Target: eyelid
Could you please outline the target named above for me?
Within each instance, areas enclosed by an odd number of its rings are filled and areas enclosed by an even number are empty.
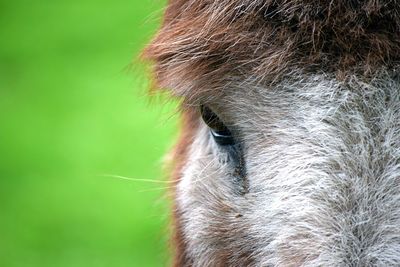
[[[216,114],[209,108],[207,106],[201,105],[200,109],[203,121],[207,124],[210,128],[215,129],[219,128],[221,123],[220,120]]]
[[[204,122],[211,128],[217,130],[221,130],[226,127],[219,117],[209,108],[206,106],[203,105],[199,108],[201,108],[201,114]]]
[[[212,135],[215,141],[220,145],[224,146],[229,145],[233,145],[236,143],[234,139],[230,130],[212,110],[206,106],[202,105],[200,108],[201,115],[203,120],[207,125],[210,129]]]

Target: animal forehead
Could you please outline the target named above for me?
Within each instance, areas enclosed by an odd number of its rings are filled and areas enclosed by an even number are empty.
[[[295,69],[301,69],[307,73],[359,73],[367,75],[374,74],[375,70],[382,68],[392,68],[399,65],[400,57],[400,1],[382,0],[325,1],[315,0],[223,0],[217,1],[195,0],[172,0],[168,4],[163,25],[156,37],[146,50],[146,56],[156,63],[156,80],[159,86],[171,88],[174,93],[195,99],[196,95],[225,87],[234,77],[239,79],[250,78],[266,84],[280,79]]]
[[[303,0],[221,0],[217,1],[209,0],[170,0],[167,7],[173,7],[166,14],[167,17],[172,19],[189,13],[195,16],[197,12],[207,15],[207,12],[215,15],[219,15],[218,18],[232,14],[255,12],[261,13],[266,18],[272,19],[272,16],[278,13],[282,16],[289,17],[298,17],[296,18],[308,17],[304,19],[316,19],[320,20],[331,19],[345,15],[351,14],[361,16],[366,15],[368,16],[384,12],[387,15],[395,15],[396,11],[398,7],[397,1],[389,0],[359,0],[337,1]],[[339,10],[346,13],[338,14],[333,12]],[[222,10],[226,11],[223,15],[217,13]],[[348,19],[355,20],[355,18],[346,18]]]
[[[187,27],[188,32],[177,32],[178,35],[190,32],[197,37],[206,36],[210,38],[216,35],[220,37],[228,37],[229,33],[239,30],[243,33],[262,31],[270,34],[270,40],[276,40],[283,36],[287,47],[293,41],[299,48],[309,48],[306,41],[312,41],[312,48],[315,50],[324,48],[329,50],[330,42],[334,42],[336,52],[348,52],[355,46],[354,41],[371,41],[370,43],[364,43],[364,47],[374,44],[371,39],[376,38],[380,40],[381,49],[385,49],[385,42],[399,40],[400,8],[398,1],[386,0],[361,0],[339,1],[301,0],[222,0],[218,1],[200,0],[171,0],[166,13],[165,23],[169,26],[179,27],[179,25]],[[229,40],[230,38],[212,39],[221,43]],[[237,35],[233,40],[245,39],[246,35]],[[254,42],[267,47],[271,42],[264,43]],[[264,40],[267,36],[261,35],[257,41]]]
[[[288,119],[289,117],[300,116],[305,109],[312,109],[316,110],[325,108],[325,105],[329,106],[330,104],[337,105],[331,102],[342,102],[346,91],[343,87],[343,84],[327,76],[314,76],[309,78],[288,80],[282,82],[278,85],[267,87],[252,83],[240,83],[232,84],[222,92],[218,98],[211,99],[207,102],[202,102],[207,105],[229,126],[234,126],[239,124],[242,126],[251,126],[255,130],[266,125],[264,123],[268,124],[272,124],[278,120]]]

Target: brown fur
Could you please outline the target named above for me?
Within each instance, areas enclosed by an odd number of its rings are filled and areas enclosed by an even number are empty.
[[[400,1],[394,0],[225,0],[170,0],[165,13],[163,25],[158,34],[145,51],[144,56],[156,63],[154,72],[157,86],[171,89],[175,95],[184,96],[185,100],[194,103],[202,102],[204,98],[217,97],[222,88],[226,88],[233,77],[238,79],[250,76],[260,83],[271,83],[298,69],[310,73],[327,72],[337,75],[345,73],[361,73],[368,76],[381,67],[394,68],[398,66],[400,59]],[[192,111],[186,111],[183,120],[183,133],[174,154],[176,159],[174,179],[178,180],[191,141],[192,133],[196,130],[198,114]],[[189,266],[190,262],[185,253],[185,244],[182,237],[179,213],[176,209],[174,214],[175,232],[175,266]]]
[[[195,132],[198,126],[198,117],[197,112],[188,110],[182,115],[181,123],[181,127],[182,131],[178,139],[178,143],[177,144],[172,152],[172,154],[174,161],[174,169],[172,174],[173,184],[174,186],[171,188],[175,188],[180,178],[182,169],[188,154],[188,150],[192,141]],[[173,212],[172,221],[173,231],[172,248],[174,252],[173,266],[187,266],[188,259],[185,250],[185,245],[183,237],[181,228],[179,211],[176,207],[175,203],[173,203]],[[172,193],[175,198],[175,192],[172,192]]]
[[[310,72],[333,72],[337,74],[350,71],[369,73],[381,65],[394,66],[400,61],[400,2],[396,0],[235,0],[208,1],[204,0],[171,0],[167,8],[163,25],[153,42],[148,47],[144,55],[156,63],[155,73],[159,86],[173,89],[176,93],[195,100],[201,92],[213,92],[233,76],[237,77],[244,73],[252,73],[259,81],[270,82],[275,80],[281,75],[287,73],[296,68],[300,68]]]

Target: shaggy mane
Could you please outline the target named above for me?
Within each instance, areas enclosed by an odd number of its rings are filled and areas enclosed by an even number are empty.
[[[233,77],[253,78],[260,82],[270,83],[295,69],[301,69],[307,72],[328,72],[343,76],[349,72],[362,74],[368,76],[380,67],[394,68],[400,61],[400,0],[334,0],[330,1],[314,0],[170,0],[166,10],[163,24],[157,36],[145,51],[144,56],[155,63],[155,78],[158,87],[171,88],[176,94],[197,98],[199,93],[214,91],[227,83]]]

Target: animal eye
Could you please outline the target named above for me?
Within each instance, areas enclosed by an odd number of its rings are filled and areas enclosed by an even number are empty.
[[[206,106],[202,105],[200,108],[201,115],[203,120],[209,128],[211,133],[211,134],[216,142],[218,144],[222,146],[234,145],[235,141],[230,130],[229,130],[221,120],[211,109]]]

